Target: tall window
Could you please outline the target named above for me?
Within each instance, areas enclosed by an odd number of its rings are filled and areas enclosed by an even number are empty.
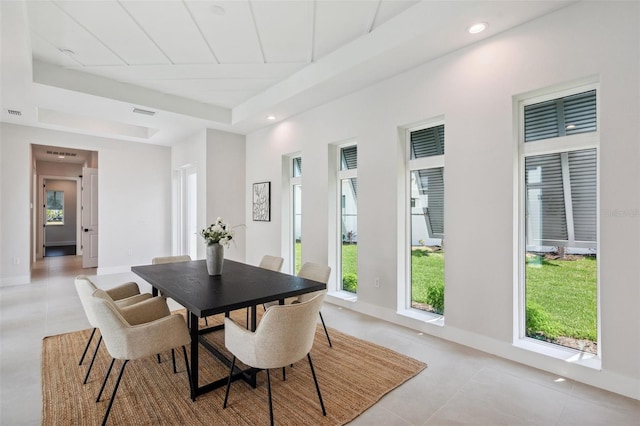
[[[598,329],[597,312],[597,274],[598,184],[597,161],[599,141],[597,122],[597,94],[595,89],[589,88],[545,98],[530,99],[521,103],[521,140],[524,238],[522,254],[523,278],[522,335],[563,346],[597,354]]]
[[[64,225],[64,191],[46,190],[46,225]]]
[[[340,148],[339,153],[339,163],[340,165],[338,173],[339,191],[339,220],[341,224],[341,232],[339,257],[340,261],[339,266],[341,273],[341,289],[348,292],[357,293],[357,172],[357,145],[352,145]]]
[[[293,272],[297,274],[301,266],[302,236],[301,237],[302,223],[302,199],[302,187],[301,183],[302,171],[302,157],[294,157],[291,161],[291,168],[292,172],[290,181],[291,187],[292,224],[292,256],[291,263],[293,266]]]
[[[410,154],[409,162],[410,186],[410,193],[408,210],[410,214],[410,245],[409,249],[410,259],[411,288],[410,307],[438,314],[444,314],[444,182],[445,126],[440,123],[435,123],[429,127],[409,130],[407,136]]]
[[[188,166],[179,169],[174,172],[174,191],[175,196],[174,200],[175,220],[175,240],[173,250],[175,254],[188,254],[194,259],[198,258],[197,254],[198,240],[199,236],[197,226],[197,171],[195,167]]]

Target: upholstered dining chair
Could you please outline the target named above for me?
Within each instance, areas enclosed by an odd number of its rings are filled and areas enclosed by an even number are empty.
[[[266,369],[270,424],[274,423],[269,369],[285,367],[307,356],[323,415],[327,415],[310,354],[314,340],[316,328],[317,316],[323,301],[325,292],[317,292],[313,298],[301,303],[271,306],[266,310],[254,333],[240,326],[229,318],[225,318],[225,346],[232,353],[233,357],[226,389],[223,409],[227,406],[233,371],[237,359],[251,368]]]
[[[75,286],[86,316],[92,328],[92,331],[79,362],[81,366],[87,353],[87,352],[97,330],[95,318],[89,308],[88,301],[91,295],[97,288],[93,282],[85,275],[80,275],[75,278]],[[125,308],[149,299],[153,296],[147,293],[140,294],[138,284],[134,282],[128,282],[107,290],[105,292],[115,303],[120,308]],[[103,337],[100,336],[83,382],[86,384],[88,379]]]
[[[192,260],[190,256],[188,255],[179,255],[175,256],[171,256],[157,257],[152,258],[152,264],[164,264],[168,263],[185,262],[190,261]]]
[[[99,401],[116,359],[123,360],[102,424],[106,424],[112,406],[125,368],[129,361],[136,360],[175,348],[182,347],[190,389],[191,387],[191,378],[186,350],[186,345],[190,343],[190,336],[184,318],[178,314],[171,314],[164,298],[153,298],[147,302],[143,302],[149,309],[144,312],[138,308],[129,312],[124,312],[118,308],[103,290],[98,289],[94,291],[89,301],[90,308],[95,316],[96,322],[104,339],[107,350],[111,356],[112,360],[105,376],[96,401]],[[149,322],[149,318],[157,318]]]
[[[327,284],[331,273],[331,269],[328,265],[323,265],[311,262],[305,262],[301,267],[297,275],[297,276]],[[332,343],[321,312],[320,310],[318,311],[321,321],[329,346],[332,347]],[[317,292],[304,294],[298,297],[297,301],[292,302],[294,303],[303,302],[314,297]]]
[[[277,272],[280,272],[285,258],[269,255],[264,255],[260,262],[258,266],[261,268]],[[263,304],[265,310],[270,306],[278,304],[278,301],[274,301]],[[249,312],[250,308],[247,308],[247,312],[246,316],[247,326],[249,323]],[[295,297],[291,300],[296,299]]]
[[[262,268],[278,272],[280,272],[283,264],[284,258],[270,255],[264,255],[260,262],[258,266]]]

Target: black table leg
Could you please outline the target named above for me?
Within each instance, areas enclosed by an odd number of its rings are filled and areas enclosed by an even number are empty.
[[[152,287],[152,296],[154,297],[158,296],[158,289],[154,287]]]
[[[198,331],[199,325],[199,319],[194,313],[189,312],[190,331],[191,343],[190,350],[191,348],[191,397],[192,401],[195,401],[199,387],[198,376],[198,353],[199,335]]]

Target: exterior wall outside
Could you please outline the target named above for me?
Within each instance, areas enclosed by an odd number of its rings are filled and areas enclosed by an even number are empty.
[[[358,140],[358,299],[352,303],[329,297],[334,303],[606,389],[640,399],[640,310],[639,265],[640,250],[639,195],[639,81],[640,5],[632,2],[581,2],[425,64],[380,83],[247,135],[246,182],[272,181],[272,188],[283,188],[282,157],[300,151],[304,159],[303,192],[303,260],[330,264],[329,222],[335,220],[328,203],[329,173],[328,145],[347,139]],[[514,332],[517,328],[517,261],[518,154],[516,96],[536,91],[571,87],[585,80],[600,82],[600,297],[602,368],[597,370],[514,347]],[[445,222],[447,226],[447,259],[445,267],[447,313],[444,326],[437,326],[398,314],[398,286],[406,285],[401,252],[406,245],[404,146],[399,136],[403,129],[442,115],[447,127]],[[262,254],[284,252],[281,241],[283,222],[274,221],[247,229],[247,262],[257,264]],[[272,217],[280,218],[283,192],[272,191]],[[251,211],[247,203],[246,220],[250,221]],[[372,285],[379,278],[380,288]]]

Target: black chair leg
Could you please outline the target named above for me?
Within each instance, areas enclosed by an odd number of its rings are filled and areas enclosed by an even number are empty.
[[[117,392],[123,373],[126,366],[129,360],[125,360],[122,366],[113,390],[112,395],[107,408],[105,415],[103,419],[102,426],[106,425],[107,420]]]
[[[228,397],[231,383],[232,379],[232,376],[235,365],[236,359],[235,355],[232,360],[232,362],[227,383],[227,389],[226,387],[225,397],[223,405],[223,408],[226,408],[227,406]]]
[[[328,341],[330,347],[332,347],[332,343],[331,341],[326,327],[321,312],[319,312],[320,317],[324,331]]]
[[[193,389],[193,384],[191,379],[191,375],[190,368],[187,355],[186,348],[185,346],[182,346],[183,354],[186,367],[187,374],[189,383],[189,387],[192,394],[195,394],[195,389]]]
[[[87,342],[84,350],[78,365],[82,365],[83,362],[91,342],[96,332],[97,328],[93,328],[92,332]]]
[[[317,392],[322,410],[323,416],[326,416],[326,412],[321,393],[317,379],[315,372],[310,355],[310,353],[309,352],[307,356],[314,381]]]
[[[172,347],[171,352],[173,366],[173,370],[174,374],[177,373],[175,358],[175,355],[174,350]]]
[[[105,387],[109,376],[115,362],[115,358],[112,358],[112,360],[104,378],[103,382],[97,397],[96,402],[96,403],[100,401],[100,399]]]
[[[102,341],[102,336],[100,336],[89,366],[84,379],[83,384],[86,384],[97,355],[98,351],[99,348]]]
[[[160,354],[157,354],[157,362],[160,363],[161,363],[161,359]]]
[[[269,369],[266,370],[267,378],[268,398],[269,407],[270,421],[270,426],[274,426],[273,410],[272,403],[271,387],[270,382],[270,378]]]
[[[284,381],[286,381],[286,367],[282,367],[283,382]]]

